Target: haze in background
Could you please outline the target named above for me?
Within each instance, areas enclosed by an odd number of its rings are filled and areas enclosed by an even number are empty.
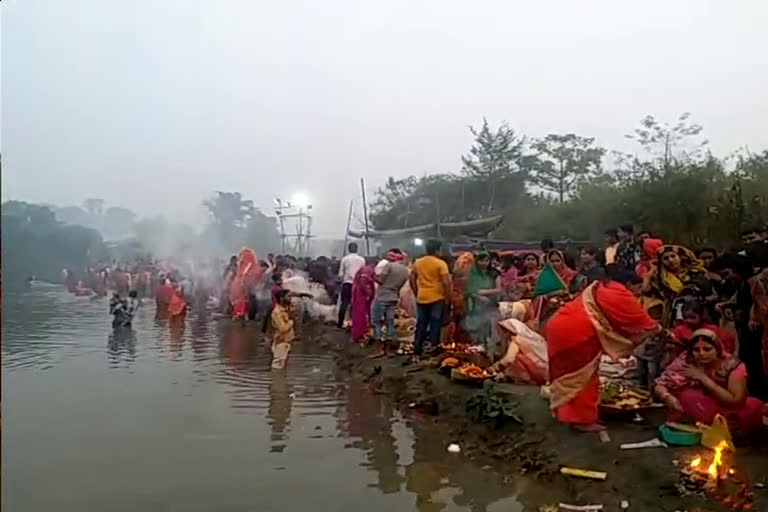
[[[628,148],[623,138],[646,113],[671,121],[686,110],[702,125],[715,153],[724,154],[742,145],[766,147],[768,110],[768,3],[761,0],[734,2],[694,0],[625,2],[595,0],[531,2],[387,1],[187,2],[183,1],[121,2],[111,0],[2,1],[2,198],[77,205],[88,197],[100,197],[144,215],[165,214],[170,220],[197,223],[205,217],[200,202],[215,190],[239,191],[271,215],[273,198],[306,191],[315,206],[317,235],[342,236],[349,198],[359,199],[359,177],[367,177],[370,196],[385,177],[459,170],[459,157],[472,142],[466,125],[504,121],[532,136],[571,131],[596,138],[608,148]]]

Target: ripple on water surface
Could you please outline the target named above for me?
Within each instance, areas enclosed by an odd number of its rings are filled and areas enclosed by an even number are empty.
[[[149,302],[140,311],[131,331],[112,332],[106,301],[75,297],[56,286],[36,286],[14,292],[4,290],[2,348],[4,396],[4,499],[8,510],[185,510],[295,510],[330,502],[335,510],[502,510],[522,510],[511,497],[521,491],[493,471],[485,471],[445,452],[445,442],[423,418],[402,418],[387,398],[338,379],[333,360],[314,340],[311,330],[294,346],[285,371],[270,370],[270,353],[256,322],[244,326],[222,319],[189,318],[182,328],[154,318],[154,306]]]

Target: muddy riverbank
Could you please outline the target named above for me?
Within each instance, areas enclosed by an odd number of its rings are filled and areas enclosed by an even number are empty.
[[[680,469],[698,453],[708,456],[707,448],[653,448],[622,450],[618,446],[623,443],[645,441],[656,437],[658,425],[664,421],[664,411],[657,411],[638,423],[628,419],[608,421],[610,442],[602,442],[597,435],[577,433],[554,421],[537,387],[500,384],[495,388],[510,400],[518,403],[523,425],[512,422],[499,426],[494,422],[474,422],[466,413],[466,403],[480,389],[476,386],[452,381],[427,362],[419,366],[406,365],[404,357],[369,359],[375,350],[350,343],[347,334],[332,328],[324,328],[316,333],[317,341],[334,352],[338,371],[354,385],[364,386],[375,393],[388,396],[404,415],[418,418],[429,425],[445,444],[458,443],[462,449],[458,457],[468,458],[478,465],[504,473],[509,478],[526,478],[530,483],[519,499],[532,511],[549,504],[561,502],[576,504],[603,504],[606,510],[620,510],[620,501],[627,500],[631,510],[742,510],[732,505],[739,497],[730,489],[718,497],[681,496],[676,487],[680,479]],[[732,478],[747,481],[755,494],[751,510],[767,510],[768,493],[762,485],[768,484],[768,442],[747,447],[739,447],[735,455],[729,455],[738,471]],[[596,481],[562,476],[558,470],[564,466],[607,472],[606,481]]]

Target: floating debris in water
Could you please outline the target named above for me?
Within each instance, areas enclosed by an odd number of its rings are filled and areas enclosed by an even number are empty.
[[[459,445],[455,443],[453,443],[448,446],[448,452],[456,454],[461,452],[461,449]]]

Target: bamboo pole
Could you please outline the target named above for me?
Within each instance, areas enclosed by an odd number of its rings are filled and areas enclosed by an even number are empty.
[[[361,184],[363,207],[364,217],[365,231],[366,251],[366,255],[370,257],[370,249],[369,226],[367,210],[366,194],[365,187],[364,178],[361,178]]]
[[[346,256],[349,236],[349,231],[351,226],[351,222],[353,209],[353,200],[350,200],[348,215],[348,219],[347,221],[346,228],[344,236],[344,241],[342,257]]]

